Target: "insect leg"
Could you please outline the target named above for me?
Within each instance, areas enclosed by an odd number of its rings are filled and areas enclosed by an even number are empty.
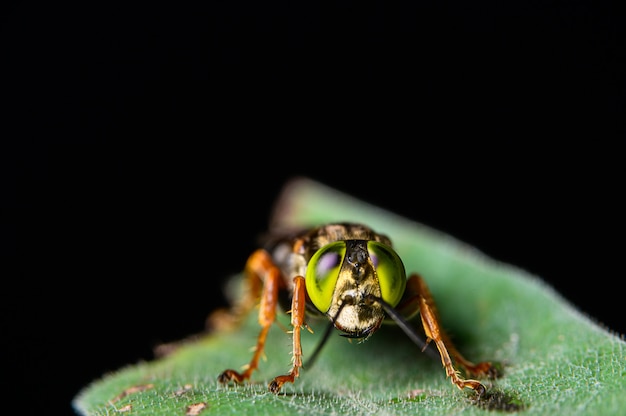
[[[470,388],[480,394],[484,393],[485,387],[478,380],[466,379],[462,378],[454,366],[452,359],[453,357],[456,364],[464,368],[469,374],[477,376],[484,375],[495,375],[495,369],[490,362],[486,362],[475,364],[464,358],[456,348],[440,325],[436,306],[428,288],[424,280],[417,274],[413,274],[407,282],[407,290],[415,294],[418,303],[421,320],[427,338],[427,342],[434,341],[439,353],[447,375],[451,380],[459,389]]]
[[[269,385],[269,390],[273,393],[278,393],[284,383],[288,382],[293,383],[299,375],[299,371],[302,366],[302,352],[300,336],[302,327],[307,327],[305,320],[306,299],[305,288],[305,278],[297,275],[294,279],[294,288],[291,311],[291,324],[293,328],[292,333],[293,337],[292,346],[292,368],[290,372],[284,375],[277,376]]]
[[[218,382],[225,383],[232,381],[240,383],[249,378],[254,370],[258,368],[258,363],[263,353],[268,332],[275,319],[278,302],[278,297],[279,289],[284,286],[280,270],[275,266],[266,250],[257,250],[248,259],[245,270],[250,286],[251,292],[249,302],[254,302],[253,298],[256,298],[255,292],[259,291],[259,282],[263,282],[259,311],[259,316],[258,320],[261,328],[253,356],[243,373],[230,369],[225,370],[218,378]]]

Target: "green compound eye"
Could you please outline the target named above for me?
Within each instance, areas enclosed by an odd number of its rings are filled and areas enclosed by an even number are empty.
[[[381,290],[382,299],[394,308],[398,304],[404,292],[406,283],[406,274],[404,266],[401,260],[395,251],[391,248],[383,244],[373,241],[368,241],[368,248],[369,254],[376,270]]]
[[[327,245],[318,250],[310,260],[308,264],[305,278],[306,288],[311,300],[318,310],[325,313],[329,310],[331,304],[332,298],[346,250],[346,243],[343,241],[338,241]]]

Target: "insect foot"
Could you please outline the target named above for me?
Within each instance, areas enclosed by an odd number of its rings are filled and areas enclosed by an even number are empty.
[[[273,381],[269,383],[268,387],[269,391],[275,394],[279,393],[283,385],[287,382],[293,383],[295,380],[296,376],[293,374],[286,374],[288,375],[284,375],[275,377]]]
[[[501,369],[499,364],[494,364],[490,362],[481,362],[477,364],[464,363],[463,365],[468,373],[477,377],[484,377],[490,379],[495,379],[501,377]]]
[[[485,386],[481,383],[473,380],[467,380],[466,383],[470,383],[472,384],[467,386],[474,390],[478,397],[479,397],[485,394],[486,390]]]
[[[495,364],[495,365],[489,362],[479,363],[478,367],[486,366],[483,370],[483,368],[480,369],[481,373],[479,373],[490,379],[494,379],[498,378],[502,376],[502,370],[500,364]]]
[[[233,381],[237,383],[242,383],[246,377],[243,375],[231,369],[227,369],[218,376],[218,381],[223,384],[227,384],[231,381]]]
[[[275,380],[273,380],[268,386],[269,391],[275,394],[277,394],[280,392],[282,385],[282,383],[280,383]]]

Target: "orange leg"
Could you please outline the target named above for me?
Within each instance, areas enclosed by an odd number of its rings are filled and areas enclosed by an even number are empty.
[[[258,368],[258,364],[263,352],[268,332],[275,319],[278,302],[278,297],[279,289],[284,286],[280,270],[274,264],[271,258],[267,252],[263,250],[256,250],[249,258],[246,264],[246,271],[249,287],[249,292],[243,303],[239,307],[238,313],[242,313],[246,310],[250,309],[255,302],[261,289],[260,283],[263,283],[259,312],[259,323],[261,327],[253,357],[242,374],[229,368],[218,376],[218,382],[225,383],[232,381],[240,383],[249,378],[254,370]]]
[[[456,364],[464,368],[468,374],[476,376],[496,376],[496,370],[489,361],[475,364],[464,358],[456,348],[440,325],[435,303],[425,282],[418,274],[413,274],[407,282],[407,292],[409,296],[406,301],[400,305],[398,309],[407,316],[411,316],[410,312],[419,310],[423,327],[427,338],[427,343],[434,341],[440,355],[442,363],[447,375],[459,389],[470,388],[476,391],[479,395],[485,392],[485,387],[478,380],[466,379],[462,378],[454,366],[452,358]]]
[[[299,375],[299,371],[302,366],[302,352],[300,336],[301,330],[303,326],[308,328],[305,322],[305,278],[297,275],[294,279],[295,286],[292,300],[291,317],[291,324],[293,328],[292,332],[293,336],[292,345],[292,368],[288,374],[275,377],[273,381],[269,384],[269,390],[274,393],[278,393],[284,383],[288,382],[293,383]]]

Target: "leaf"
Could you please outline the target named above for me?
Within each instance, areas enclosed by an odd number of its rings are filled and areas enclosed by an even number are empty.
[[[488,258],[477,250],[449,236],[347,196],[303,177],[290,182],[285,188],[276,206],[272,225],[310,225],[338,220],[363,222],[390,236],[409,273],[416,270],[424,276],[438,305],[443,325],[451,334],[460,350],[473,361],[493,360],[503,363],[503,377],[486,381],[490,399],[476,401],[471,392],[460,391],[448,381],[439,362],[423,353],[395,327],[384,327],[364,343],[348,342],[344,337],[332,336],[314,366],[305,368],[296,383],[285,385],[280,395],[268,393],[267,382],[290,369],[290,337],[276,324],[270,331],[266,349],[267,361],[262,362],[251,383],[236,387],[218,385],[217,375],[227,368],[235,368],[248,362],[259,330],[254,312],[237,331],[221,330],[182,345],[170,355],[151,361],[128,366],[94,381],[77,394],[72,404],[77,414],[86,416],[125,413],[136,415],[235,414],[268,415],[296,414],[317,415],[345,414],[378,415],[449,414],[463,412],[470,415],[492,413],[491,409],[525,414],[610,415],[622,414],[626,406],[626,368],[624,339],[603,329],[568,303],[547,284],[520,269]],[[309,322],[316,333],[302,332],[304,357],[316,347],[325,323]],[[231,282],[236,289],[241,282],[241,276],[235,276]],[[282,314],[278,320],[288,326],[288,315]]]

